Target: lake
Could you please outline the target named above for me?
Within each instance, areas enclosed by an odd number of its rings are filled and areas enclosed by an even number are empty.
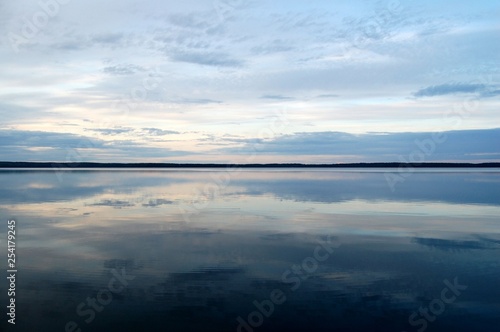
[[[2,331],[391,331],[492,331],[500,327],[500,171],[493,169],[474,170],[440,169],[415,170],[402,175],[398,170],[356,169],[155,169],[149,170],[75,170],[64,172],[32,170],[0,170],[0,243],[4,253],[7,248],[8,220],[15,220],[16,238],[15,327],[7,322],[9,280],[4,278],[0,285],[3,308]],[[0,266],[7,277],[7,258],[5,254]]]

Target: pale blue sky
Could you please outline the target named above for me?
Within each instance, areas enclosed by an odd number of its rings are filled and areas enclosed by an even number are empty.
[[[218,0],[196,1],[113,1],[44,0],[40,1],[0,2],[0,87],[0,160],[223,162],[304,162],[399,161],[420,148],[415,140],[433,139],[432,132],[450,132],[442,142],[434,141],[436,148],[424,157],[426,161],[500,161],[500,130],[491,130],[500,127],[500,42],[500,3],[492,1],[273,1]]]

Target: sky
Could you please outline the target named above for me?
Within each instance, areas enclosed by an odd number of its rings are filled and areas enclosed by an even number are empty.
[[[163,1],[28,0],[20,2],[0,1],[0,161],[108,162],[181,162],[251,163],[284,162],[319,163],[405,161],[456,161],[479,162],[500,161],[500,1],[377,1],[209,0]]]

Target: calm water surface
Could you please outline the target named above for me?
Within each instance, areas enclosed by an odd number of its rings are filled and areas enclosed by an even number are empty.
[[[4,253],[7,248],[7,219],[15,219],[17,234],[16,326],[8,324],[5,312],[8,299],[6,278],[0,284],[0,297],[3,308],[2,331],[178,331],[495,331],[500,325],[500,173],[495,171],[418,171],[406,177],[391,190],[383,171],[335,170],[222,170],[194,170],[76,171],[60,173],[33,171],[0,171],[0,244]],[[6,275],[7,260],[4,254],[0,267]]]

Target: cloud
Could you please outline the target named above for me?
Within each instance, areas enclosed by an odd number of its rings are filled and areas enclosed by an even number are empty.
[[[265,95],[261,96],[261,99],[265,99],[280,100],[289,100],[293,99],[293,98],[285,96],[279,95]]]
[[[243,61],[232,57],[229,54],[220,52],[214,52],[206,51],[208,52],[185,51],[177,51],[169,54],[169,58],[174,61],[190,63],[194,64],[210,66],[231,67],[241,67],[244,63]]]
[[[104,141],[75,134],[38,131],[10,130],[0,130],[0,147],[17,147],[46,148],[63,149],[66,147],[71,146],[78,147],[82,149],[91,148],[100,148],[104,147]]]
[[[342,132],[304,132],[280,136],[267,140],[255,139],[238,140],[244,144],[240,147],[222,148],[222,152],[240,154],[249,154],[256,150],[260,155],[291,156],[296,155],[305,158],[316,155],[345,157],[344,162],[361,161],[400,162],[402,157],[407,159],[415,151],[422,154],[421,144],[431,144],[433,133],[429,132],[413,133],[385,133],[353,134]],[[424,161],[475,160],[479,153],[485,159],[498,160],[500,156],[500,147],[497,143],[500,139],[500,129],[485,129],[483,130],[465,130],[444,132],[446,140],[440,144],[433,143],[434,147],[431,152],[423,154]],[[231,138],[227,138],[227,141],[236,141]],[[432,149],[427,145],[425,149]],[[303,162],[301,159],[296,162]]]
[[[86,206],[107,206],[119,209],[126,207],[131,207],[136,206],[128,201],[118,200],[109,199],[105,199],[98,202],[90,204],[86,204]]]
[[[117,127],[115,128],[85,129],[86,131],[90,131],[98,133],[102,135],[109,136],[115,136],[124,134],[128,134],[140,136],[162,136],[169,135],[180,134],[180,132],[172,130],[166,130],[158,128],[140,128],[140,129],[128,127]],[[128,142],[131,143],[133,142]]]
[[[169,157],[190,155],[195,153],[171,149],[167,147],[152,147],[146,142],[136,140],[135,135],[129,140],[120,140],[116,139],[110,140],[106,136],[116,136],[123,134],[145,133],[143,131],[130,128],[111,128],[109,129],[91,129],[89,130],[99,132],[105,136],[101,139],[87,136],[65,133],[0,129],[0,161],[44,161],[67,162],[92,162],[97,161],[104,162],[117,161],[121,162],[132,161],[143,161],[148,158],[152,158],[156,160]],[[152,130],[153,135],[162,132]]]
[[[241,156],[257,151],[260,158],[274,158],[274,162],[281,162],[285,156],[295,158],[294,162],[308,162],[312,157],[320,156],[338,161],[341,157],[343,162],[375,161],[380,162],[397,162],[409,157],[414,151],[421,152],[418,144],[428,144],[434,133],[429,132],[409,133],[378,133],[354,134],[343,132],[301,132],[264,139],[260,138],[230,135],[208,134],[191,141],[197,147],[203,146],[206,154],[218,155],[226,161],[228,155]],[[104,135],[102,139],[63,133],[0,130],[0,160],[9,161],[91,161],[112,162],[143,161],[148,158],[157,162],[167,158],[193,156],[193,160],[202,153],[174,150],[168,147],[181,141],[181,137],[174,140],[157,140],[163,136],[183,134],[177,131],[150,127],[137,129],[125,128],[93,129]],[[433,143],[432,153],[425,154],[424,161],[472,161],[476,160],[493,161],[500,159],[500,149],[496,143],[500,140],[500,129],[484,129],[482,130],[465,130],[444,132],[446,139],[443,143]],[[108,139],[107,136],[129,135],[129,139]],[[163,145],[163,147],[149,146],[152,142]]]
[[[486,98],[491,97],[495,97],[500,95],[500,90],[489,90],[491,91],[486,91],[482,93],[482,97]]]
[[[103,70],[104,73],[107,73],[113,75],[131,75],[136,73],[146,71],[143,67],[131,64],[128,64],[124,65],[118,65],[105,67]]]
[[[208,20],[206,12],[195,12],[193,13],[180,13],[175,15],[171,15],[167,18],[168,22],[177,27],[187,29],[203,30],[213,26],[213,21],[216,17],[211,17]]]
[[[50,47],[57,50],[74,51],[83,51],[90,48],[94,46],[98,48],[103,46],[112,47],[119,46],[123,41],[124,37],[122,33],[94,34],[82,34],[68,33],[60,37],[58,42],[50,44]]]
[[[431,97],[445,95],[465,93],[479,93],[483,95],[490,93],[489,89],[491,88],[484,84],[455,83],[451,83],[449,84],[444,84],[432,86],[425,88],[421,89],[414,93],[414,97]]]
[[[149,200],[148,203],[143,203],[142,206],[145,207],[157,207],[163,205],[171,205],[175,203],[174,201],[163,199],[152,199],[154,200]]]
[[[148,135],[154,136],[158,136],[171,135],[180,134],[180,132],[172,130],[166,130],[155,128],[141,128],[141,131],[147,134]]]
[[[293,42],[289,40],[283,40],[277,39],[263,45],[259,45],[252,48],[251,51],[256,54],[264,54],[262,55],[268,54],[284,52],[287,52],[295,49],[295,46],[293,46]]]
[[[322,94],[320,95],[319,95],[315,98],[337,98],[340,96],[336,94]]]
[[[222,101],[205,98],[182,98],[184,99],[174,100],[174,102],[184,104],[218,104],[222,103]]]
[[[92,42],[102,44],[115,44],[119,42],[123,39],[123,33],[107,33],[103,34],[98,34],[94,35],[91,39]]]
[[[40,117],[44,116],[48,116],[53,117],[57,115],[56,113],[52,111],[39,108],[22,106],[23,105],[17,105],[13,103],[0,102],[0,125],[11,124],[18,124],[21,122],[25,122],[33,119],[33,115],[36,114]],[[11,100],[15,98],[14,96],[10,96]]]
[[[69,40],[56,43],[51,45],[51,47],[58,50],[71,51],[77,51],[82,50],[88,47],[89,45],[88,41],[85,39],[78,38],[80,39]]]
[[[133,128],[129,128],[119,127],[121,128],[117,128],[97,129],[87,129],[85,130],[90,131],[98,133],[103,135],[112,136],[118,135],[126,133],[130,133],[134,131],[134,129]]]

